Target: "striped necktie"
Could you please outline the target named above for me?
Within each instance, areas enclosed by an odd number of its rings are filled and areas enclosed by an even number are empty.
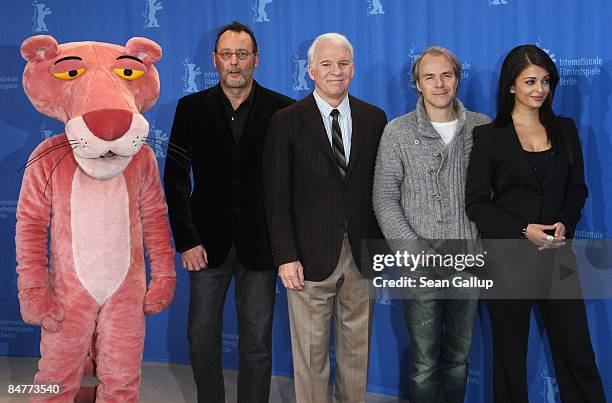
[[[332,117],[332,147],[336,161],[340,174],[343,179],[346,175],[347,168],[345,153],[343,143],[342,135],[338,119],[339,113],[338,109],[333,109],[330,114]]]

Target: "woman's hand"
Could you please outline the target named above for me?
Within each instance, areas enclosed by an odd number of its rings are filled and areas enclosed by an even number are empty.
[[[565,232],[566,230],[564,224],[559,222],[551,225],[535,224],[530,224],[526,227],[525,236],[533,243],[538,246],[538,250],[553,249],[565,245]],[[554,236],[544,233],[548,230],[554,230]]]
[[[560,222],[558,222],[555,224],[556,228],[554,236],[556,238],[563,238],[565,239],[566,228],[564,224]]]

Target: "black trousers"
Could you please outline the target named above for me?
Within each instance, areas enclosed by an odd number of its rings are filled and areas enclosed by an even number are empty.
[[[595,361],[583,300],[575,299],[566,300],[537,300],[547,332],[562,403],[606,403],[601,379]],[[493,335],[493,359],[494,399],[495,403],[529,403],[528,396],[526,360],[527,356],[529,328],[532,307],[535,301],[531,300],[488,300],[487,304],[491,320]]]
[[[225,403],[225,393],[222,369],[222,335],[223,311],[227,290],[233,277],[235,281],[235,302],[237,311],[239,367],[237,391],[237,402],[242,403],[267,403],[269,399],[272,364],[272,328],[274,304],[276,292],[276,270],[254,271],[246,270],[237,257],[233,246],[224,264],[217,268],[209,268],[190,273],[190,294],[188,336],[190,347],[190,357],[199,403]]]

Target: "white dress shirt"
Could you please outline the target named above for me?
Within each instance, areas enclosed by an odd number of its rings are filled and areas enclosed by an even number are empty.
[[[349,162],[352,138],[352,118],[348,94],[344,99],[336,108],[333,107],[322,98],[315,90],[313,93],[317,106],[321,114],[327,135],[330,143],[330,147],[332,147],[332,122],[333,118],[330,114],[333,109],[338,109],[339,113],[338,119],[342,135],[344,150],[347,166]]]

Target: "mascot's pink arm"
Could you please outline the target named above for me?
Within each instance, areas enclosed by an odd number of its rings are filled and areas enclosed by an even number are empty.
[[[58,331],[64,313],[63,309],[51,292],[47,267],[48,263],[47,247],[48,243],[48,230],[51,218],[51,188],[46,183],[55,162],[53,158],[45,158],[25,170],[17,211],[16,238],[16,251],[19,297],[22,316],[25,321],[32,324],[40,324],[48,330],[53,331]],[[32,156],[40,155],[48,146],[41,144],[33,151]]]
[[[176,280],[174,253],[172,248],[170,230],[167,217],[167,206],[165,202],[164,195],[159,177],[158,165],[151,148],[145,147],[140,152],[148,157],[143,165],[143,177],[145,181],[140,191],[140,209],[144,243],[149,257],[151,281],[144,302],[145,313],[150,314],[156,313],[166,308],[171,302],[174,295]]]

